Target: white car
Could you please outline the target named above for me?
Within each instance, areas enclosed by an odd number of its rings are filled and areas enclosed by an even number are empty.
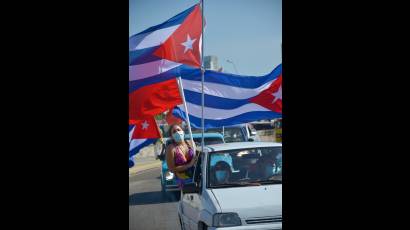
[[[194,183],[184,185],[182,197],[178,205],[178,213],[182,229],[186,230],[201,229],[230,229],[282,229],[282,147],[281,143],[265,142],[237,142],[206,146],[197,163],[194,174]]]

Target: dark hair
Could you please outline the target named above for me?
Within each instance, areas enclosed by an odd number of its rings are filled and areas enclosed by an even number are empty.
[[[181,125],[180,125],[176,123],[175,123],[171,125],[170,125],[168,130],[168,134],[172,142],[170,143],[176,144],[176,143],[172,136],[172,131],[173,127],[178,126],[182,129]],[[190,144],[187,140],[186,142],[184,138],[183,140],[188,146],[188,147],[192,148],[191,143]]]
[[[172,140],[173,139],[172,136],[172,131],[173,127],[178,126],[179,126],[179,125],[175,123],[171,125],[170,124],[168,131],[169,138],[170,136]],[[180,127],[182,128],[181,125]]]
[[[223,161],[220,161],[216,163],[214,167],[216,169],[221,169],[231,171],[231,168],[227,162]]]
[[[211,179],[211,183],[214,184],[214,183],[218,184],[217,180],[216,179],[216,171],[219,170],[223,170],[228,171],[228,179],[232,174],[231,168],[227,162],[223,161],[219,161],[213,166],[212,170]]]

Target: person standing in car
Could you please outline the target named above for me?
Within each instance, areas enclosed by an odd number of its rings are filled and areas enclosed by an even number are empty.
[[[193,167],[196,161],[196,157],[194,152],[195,144],[189,141],[184,140],[185,134],[182,128],[177,124],[172,124],[169,129],[169,135],[172,139],[172,143],[167,146],[166,153],[166,159],[169,170],[176,175],[177,182],[180,188],[182,188],[184,184],[192,182],[193,171]]]

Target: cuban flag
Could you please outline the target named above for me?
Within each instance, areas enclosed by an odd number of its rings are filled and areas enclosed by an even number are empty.
[[[204,82],[204,95],[205,99],[204,112],[204,122],[205,128],[219,127],[245,123],[258,120],[279,118],[282,117],[282,65],[279,65],[270,73],[264,76],[242,76],[212,71],[205,71]],[[192,126],[196,128],[201,128],[201,88],[201,77],[199,73],[194,76],[182,76],[184,92],[189,114],[189,118]],[[187,120],[183,106],[179,105],[173,111],[174,116]]]
[[[191,71],[193,71],[201,66],[201,46],[202,18],[199,4],[197,4],[173,17],[161,24],[149,28],[137,34],[130,37],[129,42],[129,115],[130,119],[137,119],[143,117],[156,115],[183,103],[176,80],[176,77],[183,75],[189,76]]]
[[[160,139],[160,134],[156,124],[154,118],[146,118],[148,119],[134,120],[130,121],[129,130],[129,169],[135,165],[133,158],[136,154],[138,154],[141,149],[155,142],[159,137]]]

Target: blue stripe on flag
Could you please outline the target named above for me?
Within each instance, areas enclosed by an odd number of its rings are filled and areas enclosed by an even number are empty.
[[[280,64],[270,73],[264,76],[243,76],[232,74],[218,72],[209,70],[205,71],[204,81],[209,82],[227,85],[244,88],[256,88],[264,84],[277,78],[281,74],[282,70],[282,65]],[[201,74],[194,74],[192,75],[182,75],[181,77],[184,79],[197,81],[201,81]]]
[[[129,150],[129,158],[130,158],[135,155],[143,148],[153,143],[158,139],[155,138],[153,139],[147,139],[139,145],[134,148]]]
[[[139,35],[151,32],[168,27],[169,27],[181,24],[188,15],[192,12],[196,5],[195,5],[190,8],[178,14],[164,22],[158,25],[153,26],[141,32],[130,37],[129,41],[130,47],[135,46],[140,39],[138,39]],[[138,40],[137,42],[136,39]]]
[[[279,118],[283,116],[281,114],[269,111],[256,111],[254,112],[249,112],[225,119],[217,120],[208,119],[204,119],[205,128],[210,128],[240,124],[258,120],[270,119]],[[192,126],[196,128],[201,128],[201,117],[196,117],[189,114],[189,118]],[[181,118],[185,120],[185,113],[177,107],[173,111],[173,115],[177,117]]]
[[[132,158],[129,158],[129,168],[132,168],[135,164]]]
[[[138,50],[134,50],[129,52],[129,63],[130,67],[132,65],[142,64],[158,60],[162,59],[152,54],[159,46],[154,46],[156,47],[152,47],[144,49]]]

